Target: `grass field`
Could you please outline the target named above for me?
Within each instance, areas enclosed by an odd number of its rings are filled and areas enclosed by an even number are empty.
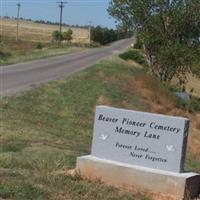
[[[30,21],[20,20],[19,25],[19,39],[26,41],[39,42],[48,43],[52,41],[52,32],[56,30],[60,30],[58,25],[52,25],[36,23]],[[0,35],[2,35],[2,37],[9,37],[7,36],[14,38],[16,37],[16,20],[15,20],[0,18]],[[73,31],[73,38],[72,42],[85,43],[87,43],[89,34],[88,29],[84,28],[72,28],[70,27]],[[63,26],[63,31],[66,31],[69,27],[67,27]]]
[[[0,127],[0,198],[14,200],[25,200],[29,199],[38,200],[105,200],[146,200],[146,197],[103,185],[99,180],[93,182],[86,180],[82,180],[79,175],[73,176],[69,175],[67,171],[74,168],[77,156],[85,155],[90,153],[92,136],[93,119],[96,105],[108,105],[116,107],[174,115],[187,116],[191,119],[191,125],[187,159],[187,169],[200,172],[200,151],[199,147],[200,137],[199,132],[200,128],[199,119],[200,114],[190,114],[176,108],[173,99],[166,88],[161,85],[158,81],[147,75],[145,71],[116,57],[112,57],[70,77],[47,84],[18,96],[3,98],[0,102]]]
[[[78,46],[72,45],[68,45],[64,44],[60,45],[52,43],[42,43],[27,41],[17,41],[8,37],[1,42],[0,47],[0,67],[1,65],[5,65],[24,62],[37,59],[53,56],[72,53],[81,51],[86,50],[86,46],[85,48],[84,45],[76,45]],[[38,49],[38,45],[42,45],[42,47]]]
[[[60,48],[52,47],[48,47],[41,50],[39,49],[33,49],[26,52],[20,52],[12,54],[9,54],[6,58],[2,59],[0,59],[0,67],[6,65],[12,64],[25,62],[38,59],[46,58],[48,57],[61,55],[78,52],[85,50],[85,48],[79,47],[66,47]]]
[[[88,42],[88,29],[80,28],[72,28],[73,32],[73,37],[72,44],[68,44],[64,43],[60,45],[56,43],[52,43],[52,32],[59,29],[59,26],[36,23],[30,21],[20,20],[19,37],[19,41],[15,41],[16,31],[16,20],[6,19],[0,18],[1,24],[0,29],[1,27],[0,34],[0,66],[3,65],[18,63],[47,57],[52,56],[71,53],[77,52],[85,49],[84,44]],[[63,26],[63,32],[69,28],[64,26]],[[39,42],[42,46],[41,48],[37,48]]]

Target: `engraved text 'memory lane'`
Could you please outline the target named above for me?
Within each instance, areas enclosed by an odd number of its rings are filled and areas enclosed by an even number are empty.
[[[129,135],[137,137],[138,137],[142,134],[140,132],[126,129],[122,128],[124,127],[119,127],[117,126],[115,130],[115,133],[126,134],[124,135]]]

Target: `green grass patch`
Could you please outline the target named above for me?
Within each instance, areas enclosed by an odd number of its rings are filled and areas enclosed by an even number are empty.
[[[20,140],[16,138],[10,138],[12,139],[5,140],[1,140],[0,145],[0,150],[3,152],[15,152],[20,151],[24,148],[26,147],[27,143],[28,142],[24,140]]]
[[[112,105],[113,107],[126,108],[143,111],[148,111],[148,108],[134,88],[134,84],[139,80],[143,82],[147,90],[152,91],[156,91],[151,100],[161,105],[163,99],[171,99],[171,94],[167,86],[161,85],[157,79],[147,76],[144,69],[136,68],[124,61],[116,57],[112,57],[93,66],[68,78],[49,83],[32,90],[24,93],[19,96],[5,97],[0,102],[0,191],[1,198],[14,199],[29,199],[54,200],[72,199],[107,200],[146,200],[146,197],[122,191],[113,187],[108,187],[102,184],[100,180],[93,182],[81,179],[79,175],[73,177],[66,174],[67,170],[75,167],[77,156],[90,154],[91,148],[93,121],[96,105]],[[189,155],[187,158],[187,169],[200,172],[200,164],[197,158]]]
[[[45,198],[47,199],[48,197],[47,193],[42,190],[41,188],[34,186],[29,183],[22,181],[10,181],[9,184],[1,184],[0,182],[0,197],[5,199],[22,200],[41,200]]]
[[[189,155],[187,156],[186,165],[186,170],[195,172],[200,173],[200,160],[194,156],[193,155]]]
[[[0,151],[0,179],[4,181],[1,184],[1,198],[5,197],[11,199],[30,199],[29,196],[34,199],[50,199],[54,200],[71,199],[89,199],[102,200],[106,199],[115,200],[119,199],[128,200],[142,199],[143,197],[120,191],[116,188],[104,186],[100,181],[93,182],[82,180],[79,176],[73,177],[66,175],[66,170],[70,169],[75,167],[77,156],[89,154],[91,149],[93,120],[96,105],[102,104],[116,107],[145,110],[144,105],[140,102],[139,95],[130,87],[135,76],[144,72],[143,70],[132,67],[125,62],[118,58],[113,57],[105,61],[103,61],[90,68],[65,79],[46,84],[30,91],[26,92],[20,96],[16,96],[3,98],[0,102],[0,122],[1,120],[0,135],[1,146]],[[16,195],[21,194],[21,196]]]

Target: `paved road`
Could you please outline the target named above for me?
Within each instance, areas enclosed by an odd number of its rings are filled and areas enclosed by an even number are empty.
[[[126,48],[130,46],[134,39],[124,39],[114,43],[110,46],[102,48],[98,48],[92,49],[82,52],[65,55],[60,56],[52,57],[45,59],[24,63],[5,66],[0,67],[0,95],[3,96],[11,95],[30,88],[35,85],[53,80],[62,77],[67,76],[75,72],[83,69],[93,64],[102,59]]]

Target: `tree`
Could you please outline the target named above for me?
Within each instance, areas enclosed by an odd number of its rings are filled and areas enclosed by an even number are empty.
[[[56,31],[58,30],[54,31],[53,30],[52,36],[54,41],[55,39],[56,42],[61,41],[62,41],[63,37],[62,38],[62,33],[59,32],[61,31]]]
[[[161,81],[171,81],[175,77],[179,78],[180,83],[184,83],[186,72],[190,71],[194,61],[199,56],[200,50],[199,46],[200,42],[200,17],[199,13],[200,7],[200,0],[112,0],[110,4],[108,11],[111,15],[119,21],[120,26],[134,30],[138,38],[143,44],[145,54],[148,59],[151,72],[161,79]]]
[[[96,26],[98,27],[93,27],[91,30],[91,37],[92,41],[99,43],[102,45],[104,45],[117,40],[118,38],[118,32],[112,29],[105,28],[100,26]]]
[[[98,43],[103,44],[102,39],[103,38],[102,29],[100,26],[96,26],[98,27],[93,27],[91,30],[91,40]]]
[[[68,29],[67,31],[62,33],[62,39],[66,41],[71,41],[72,39],[72,35],[73,33],[72,29]]]

